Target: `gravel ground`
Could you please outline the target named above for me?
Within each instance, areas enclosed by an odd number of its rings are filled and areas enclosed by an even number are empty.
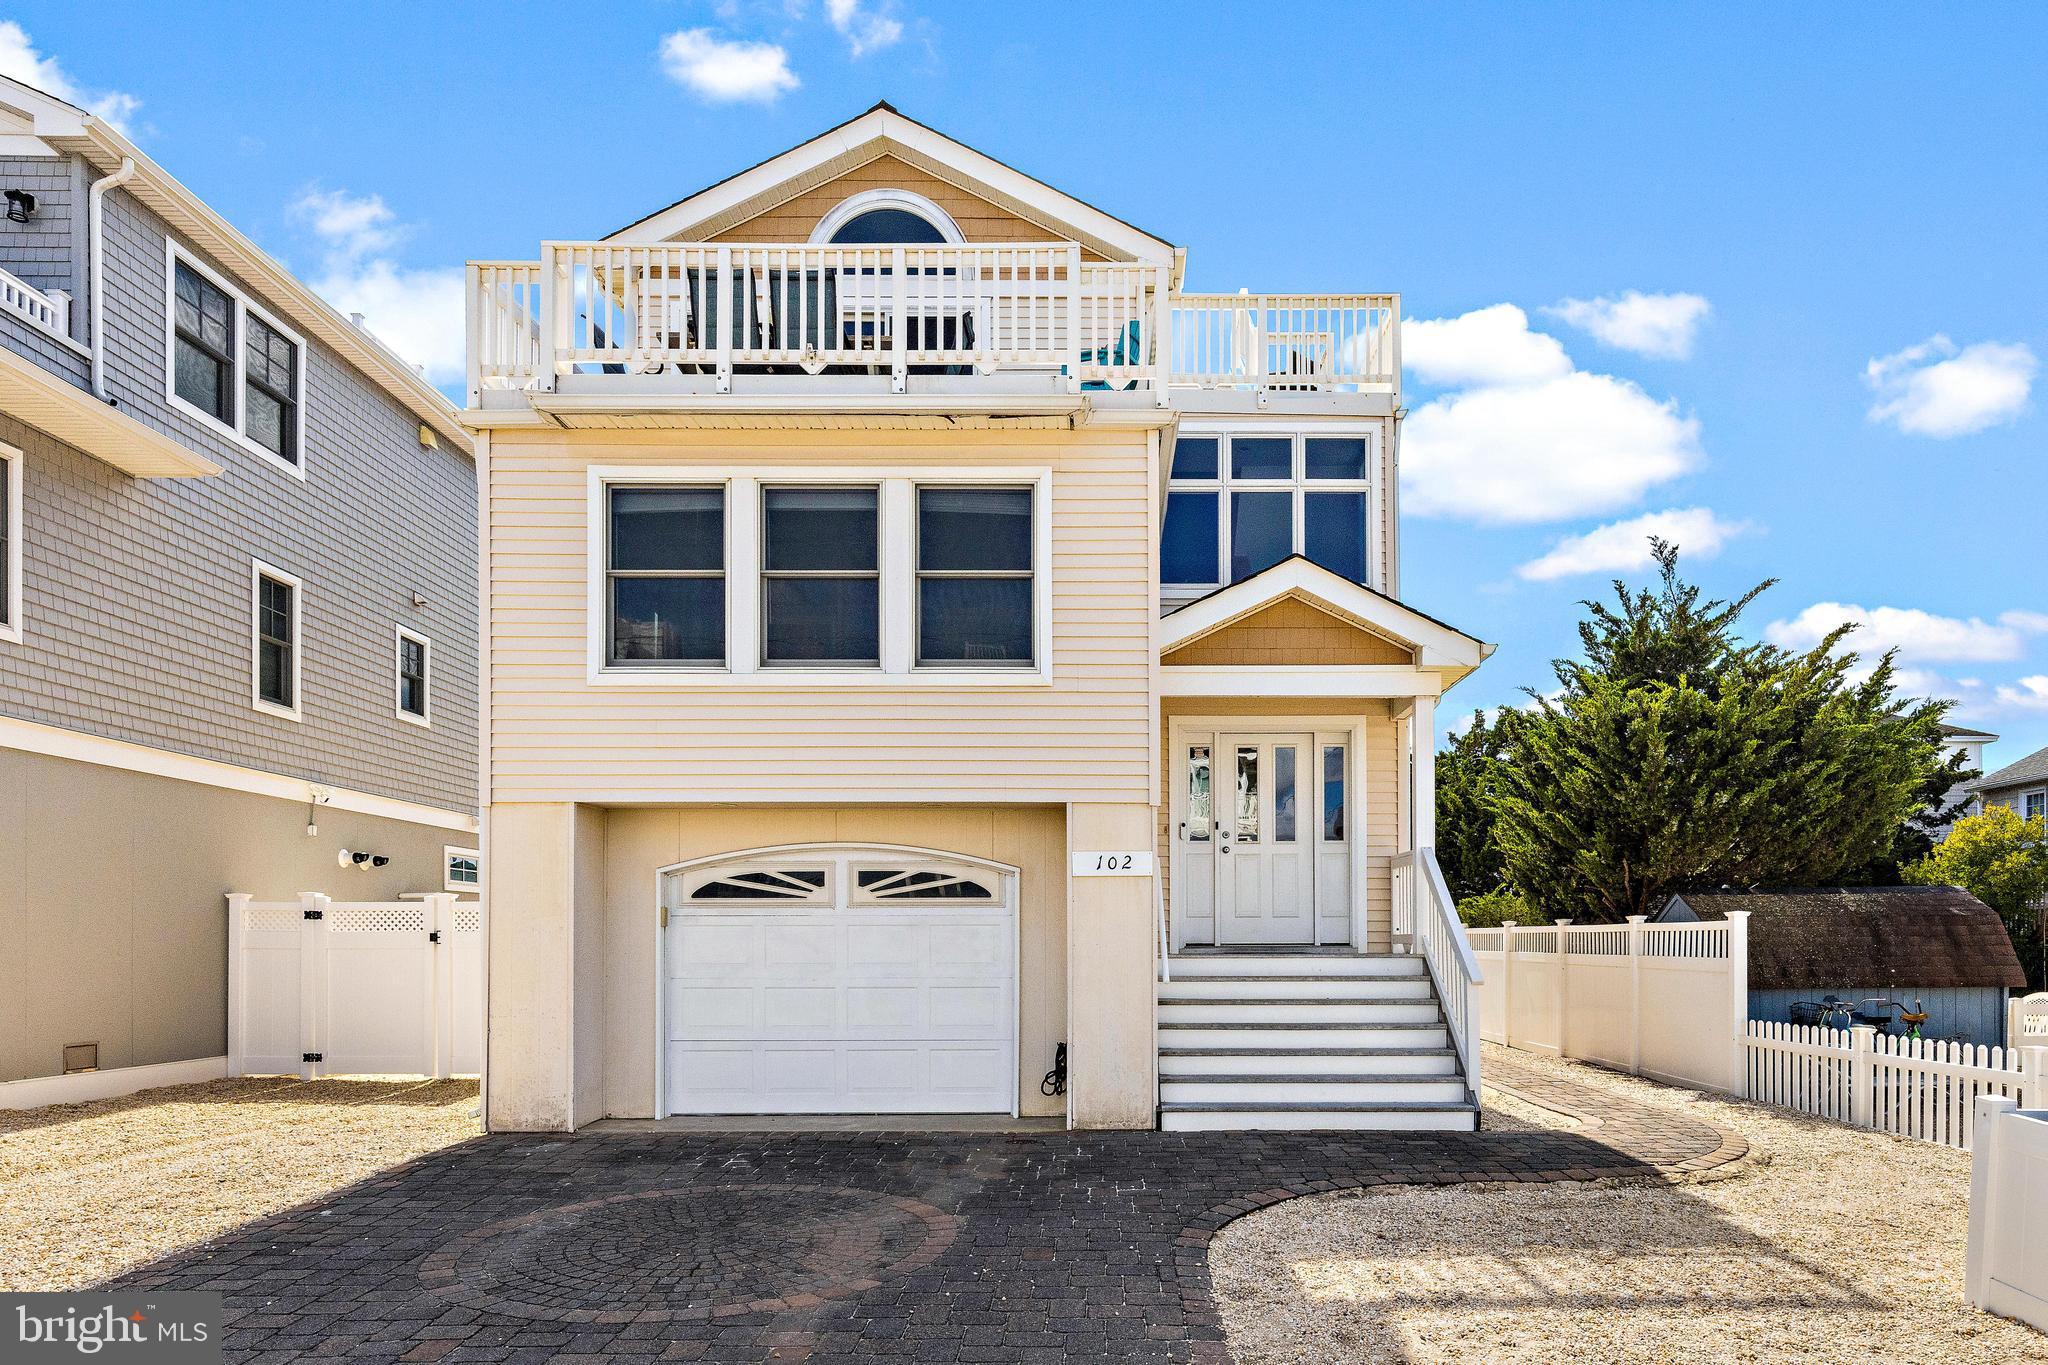
[[[1753,1155],[1727,1178],[1688,1185],[1622,1183],[1409,1188],[1291,1200],[1231,1223],[1211,1243],[1211,1270],[1230,1345],[1242,1362],[1480,1361],[1488,1362],[1877,1360],[1887,1362],[2048,1361],[2048,1336],[1966,1307],[1962,1300],[1969,1156],[1759,1106],[1616,1076],[1597,1069],[1516,1053],[1512,1063],[1674,1108],[1748,1137]],[[1487,1127],[1557,1126],[1559,1116],[1507,1096]]]
[[[159,1089],[107,1101],[0,1113],[0,1292],[80,1288],[172,1250],[340,1189],[382,1169],[477,1134],[475,1081],[409,1082],[252,1078]]]

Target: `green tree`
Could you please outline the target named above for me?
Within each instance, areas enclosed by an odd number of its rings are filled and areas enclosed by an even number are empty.
[[[1883,860],[1943,766],[1940,721],[1947,704],[1897,698],[1891,655],[1856,681],[1857,655],[1838,649],[1847,627],[1802,654],[1736,638],[1737,618],[1770,581],[1731,602],[1708,600],[1678,577],[1676,547],[1653,541],[1662,582],[1636,593],[1617,581],[1615,605],[1590,602],[1580,630],[1585,659],[1555,663],[1561,691],[1507,725],[1492,798],[1494,842],[1512,885],[1545,914],[1606,922],[1653,910],[1667,892],[1690,886],[1825,883]]]
[[[1960,886],[1998,912],[2027,971],[2031,990],[2048,988],[2048,941],[2044,941],[2044,914],[2037,906],[2048,896],[2048,819],[2038,816],[2028,819],[2007,807],[1990,805],[1981,814],[1958,819],[1946,838],[1925,857],[1904,868],[1903,879],[1911,884]]]
[[[1505,728],[1512,723],[1513,712],[1504,712],[1492,722],[1484,711],[1475,711],[1468,727],[1451,738],[1449,744],[1438,753],[1436,762],[1437,794],[1436,852],[1449,890],[1459,902],[1500,890],[1506,883],[1506,867],[1495,837],[1494,803],[1499,787],[1499,773],[1505,757]]]

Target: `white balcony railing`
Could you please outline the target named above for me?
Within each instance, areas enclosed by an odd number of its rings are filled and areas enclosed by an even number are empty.
[[[42,291],[4,270],[0,270],[0,310],[15,315],[54,337],[69,339],[70,327],[70,296],[63,291]]]
[[[1084,261],[1074,243],[962,245],[549,244],[538,263],[476,262],[469,269],[469,384],[472,405],[492,390],[552,390],[565,375],[680,375],[708,376],[717,392],[729,391],[735,373],[880,373],[902,392],[913,373],[1040,372],[1076,387],[1163,392],[1170,385],[1291,389],[1373,388],[1391,392],[1398,372],[1397,301],[1388,295],[1170,295],[1164,267]]]

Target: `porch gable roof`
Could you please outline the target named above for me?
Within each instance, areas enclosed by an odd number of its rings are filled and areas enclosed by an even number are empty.
[[[1445,672],[1447,686],[1478,667],[1496,648],[1384,594],[1355,583],[1299,555],[1293,555],[1266,569],[1185,605],[1163,619],[1158,637],[1161,657],[1230,626],[1287,599],[1298,600],[1411,651],[1417,667]]]

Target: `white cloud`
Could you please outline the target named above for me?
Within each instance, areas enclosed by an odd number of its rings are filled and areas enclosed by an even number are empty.
[[[1648,294],[1631,289],[1617,298],[1601,297],[1589,300],[1569,298],[1544,311],[1614,347],[1651,357],[1682,360],[1690,357],[1698,328],[1712,310],[1707,299],[1692,293]]]
[[[54,57],[45,55],[36,48],[32,39],[17,21],[0,21],[0,74],[22,81],[58,98],[85,109],[125,133],[140,107],[140,100],[131,94],[117,91],[88,91],[77,84]]]
[[[353,196],[344,190],[325,191],[309,187],[291,207],[293,217],[308,224],[331,250],[352,258],[389,248],[402,235],[396,226],[395,216],[379,195]]]
[[[895,44],[903,36],[904,26],[893,15],[887,0],[872,7],[865,6],[861,0],[826,0],[826,13],[831,24],[847,41],[851,56],[857,59]]]
[[[1868,362],[1863,377],[1877,398],[1869,412],[1870,421],[1888,423],[1905,433],[1940,438],[1968,435],[2016,419],[2025,408],[2038,366],[2033,352],[2024,344],[1980,342],[1959,350],[1946,335],[1937,335],[1922,343]]]
[[[1450,394],[1425,404],[1407,420],[1402,458],[1404,509],[1426,516],[1452,516],[1485,523],[1527,523],[1558,520],[1616,510],[1638,499],[1651,487],[1691,470],[1700,458],[1697,420],[1679,415],[1675,401],[1657,402],[1631,383],[1611,376],[1577,372],[1531,385],[1486,387]]]
[[[2009,661],[2023,655],[2026,635],[2039,632],[2043,623],[2033,613],[2009,613],[1996,624],[1977,618],[1947,617],[1912,608],[1877,607],[1868,609],[1856,604],[1823,602],[1814,604],[1789,620],[1774,621],[1765,628],[1765,638],[1775,645],[1797,649],[1810,648],[1838,626],[1851,622],[1859,627],[1846,640],[1847,647],[1868,658],[1895,648],[1902,662],[1955,661]]]
[[[1527,313],[1513,304],[1501,303],[1444,319],[1405,321],[1401,340],[1403,365],[1424,383],[1448,387],[1528,383],[1565,376],[1574,368],[1562,345],[1553,337],[1529,330]]]
[[[1525,580],[1544,581],[1594,572],[1642,570],[1653,565],[1650,543],[1652,536],[1678,545],[1690,560],[1712,557],[1732,538],[1749,529],[1746,523],[1722,520],[1709,508],[1700,507],[1651,513],[1566,538],[1541,557],[1520,566],[1516,573]]]
[[[770,103],[786,91],[796,89],[800,83],[788,66],[788,53],[783,47],[771,43],[724,39],[708,28],[695,28],[668,33],[660,43],[660,56],[664,70],[671,78],[706,101],[717,103],[744,102]]]
[[[379,195],[355,196],[344,190],[323,191],[316,188],[305,191],[291,207],[291,217],[306,224],[323,245],[323,263],[318,276],[310,281],[314,290],[343,312],[363,314],[365,326],[401,357],[420,367],[430,382],[443,385],[461,379],[464,373],[464,272],[459,268],[411,268],[400,266],[384,254],[404,237],[405,230]]]
[[[1995,695],[2000,704],[2017,710],[2034,711],[2048,711],[2048,675],[2031,675],[2018,679],[2013,685],[2001,684],[1996,689]]]

